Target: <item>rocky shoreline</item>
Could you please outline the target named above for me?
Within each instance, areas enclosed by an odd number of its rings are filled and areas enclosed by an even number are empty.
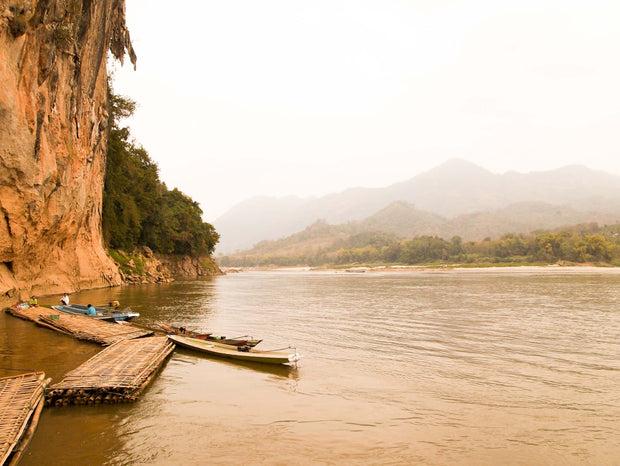
[[[178,279],[193,279],[211,276],[225,275],[225,273],[211,257],[197,258],[186,256],[176,256],[153,253],[148,247],[140,247],[130,254],[118,250],[110,251],[117,272],[120,277],[120,283],[114,280],[105,285],[98,284],[94,286],[76,286],[66,285],[63,291],[70,293],[90,289],[132,285],[139,285],[153,283],[168,283]],[[53,277],[48,277],[49,286],[39,286],[34,289],[24,289],[12,288],[0,296],[0,308],[12,305],[19,301],[26,301],[32,293],[38,296],[47,296],[60,293],[57,280]],[[106,277],[102,276],[102,283],[106,282]]]
[[[196,258],[188,256],[176,256],[153,253],[150,248],[144,246],[137,249],[133,254],[129,255],[121,251],[115,251],[122,259],[127,259],[123,263],[114,261],[119,270],[123,285],[131,285],[153,283],[167,283],[179,278],[186,279],[223,275],[224,273],[213,259],[209,257],[201,258]]]

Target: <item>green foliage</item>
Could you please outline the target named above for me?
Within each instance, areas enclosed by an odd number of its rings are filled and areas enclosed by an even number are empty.
[[[129,259],[127,256],[116,250],[111,249],[108,252],[113,259],[122,266],[123,266],[127,263]]]
[[[144,245],[159,253],[191,255],[195,257],[212,254],[219,237],[213,226],[202,221],[202,211],[197,203],[175,188],[171,192],[160,180],[156,163],[152,161],[144,148],[135,144],[130,138],[129,128],[119,126],[119,120],[131,116],[135,109],[135,102],[127,98],[113,94],[109,86],[110,126],[103,198],[102,219],[104,239],[110,247],[130,251],[139,245]]]
[[[75,44],[80,23],[81,17],[81,2],[77,0],[66,0],[58,2],[58,10],[65,12],[62,17],[53,21],[51,30],[52,38],[57,47],[62,50],[69,50]]]
[[[119,264],[122,272],[127,275],[131,275],[135,274],[140,275],[144,275],[144,264],[140,255],[141,254],[131,253],[128,254],[120,250],[109,249],[108,252],[113,259]]]
[[[54,26],[52,30],[52,37],[54,41],[58,47],[64,50],[69,48],[75,41],[74,32],[72,26],[67,24],[59,23]]]

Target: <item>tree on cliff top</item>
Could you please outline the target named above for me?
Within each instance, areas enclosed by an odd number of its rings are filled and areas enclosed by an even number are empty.
[[[104,189],[102,219],[104,240],[111,247],[130,251],[140,245],[147,246],[156,252],[168,254],[184,254],[196,257],[207,254],[212,254],[219,237],[213,226],[202,221],[202,211],[197,203],[175,188],[171,192],[159,178],[157,164],[151,159],[144,148],[135,144],[130,138],[129,128],[120,126],[119,121],[132,115],[135,109],[135,102],[125,97],[115,95],[109,85],[108,95],[110,106],[110,125]]]

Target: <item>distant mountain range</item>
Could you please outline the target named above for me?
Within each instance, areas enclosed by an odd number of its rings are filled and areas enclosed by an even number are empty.
[[[499,176],[462,159],[454,159],[407,181],[380,188],[354,188],[319,198],[303,199],[293,196],[285,198],[255,198],[242,202],[217,219],[214,225],[221,237],[217,253],[228,253],[248,248],[260,241],[282,238],[305,229],[320,219],[331,225],[350,223],[346,231],[384,231],[403,238],[429,234],[447,238],[457,235],[466,240],[480,240],[487,236],[495,237],[507,232],[526,232],[588,222],[596,222],[600,224],[620,223],[620,177],[581,166],[569,166],[549,171],[525,173],[509,172]]]

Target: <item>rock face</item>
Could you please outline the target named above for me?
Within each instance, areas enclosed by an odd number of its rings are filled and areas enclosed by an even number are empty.
[[[224,274],[216,262],[211,257],[195,258],[188,256],[179,256],[159,255],[155,257],[169,270],[173,277],[187,279],[199,278],[204,277],[222,275]]]
[[[120,272],[123,284],[128,285],[134,285],[152,283],[165,283],[170,282],[177,278],[184,279],[193,279],[224,274],[217,264],[211,257],[196,258],[187,256],[155,254],[151,249],[145,246],[139,246],[129,255],[123,251],[115,250],[115,254],[119,260],[116,264]]]
[[[101,235],[101,210],[108,128],[106,59],[108,50],[122,62],[126,51],[135,65],[135,57],[125,25],[125,0],[0,0],[0,296],[14,300],[28,295],[60,292],[122,284],[119,272],[104,250]]]

